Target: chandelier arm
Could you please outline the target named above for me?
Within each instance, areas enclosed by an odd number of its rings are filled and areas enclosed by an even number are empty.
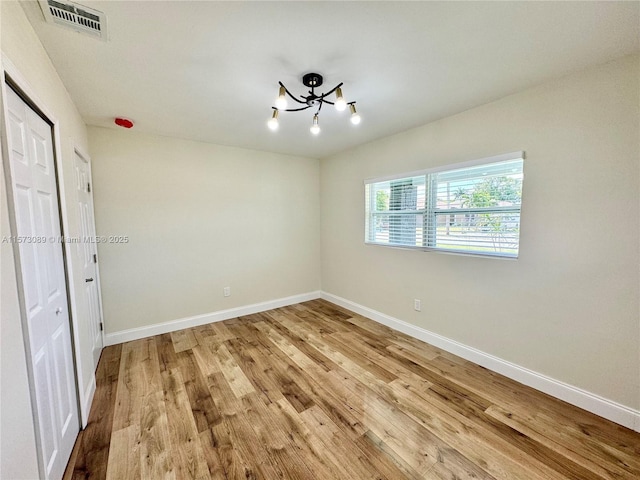
[[[320,113],[322,106],[324,102],[323,100],[320,100],[318,108],[318,110],[317,110],[315,115],[318,115]]]
[[[280,111],[291,112],[302,111],[307,109],[311,107],[312,106],[307,105],[307,106],[295,109],[288,109],[282,110]],[[271,107],[274,108],[276,107]]]
[[[298,99],[290,92],[282,82],[279,82],[279,85],[284,88],[286,93],[295,101],[298,103],[304,104],[305,102]]]
[[[321,95],[321,98],[323,98],[330,95],[335,92],[338,88],[342,87],[343,83],[344,82],[341,82],[332,89],[329,91]],[[328,101],[327,103],[329,103]]]

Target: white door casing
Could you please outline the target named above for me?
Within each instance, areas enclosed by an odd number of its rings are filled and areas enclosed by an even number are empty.
[[[45,477],[55,479],[61,478],[72,450],[79,428],[78,410],[63,254],[52,133],[51,126],[36,113],[10,88],[6,88],[6,119],[10,175],[15,217],[14,241],[18,242],[19,260],[22,283],[22,298],[25,316],[36,409],[39,448]]]
[[[97,248],[92,194],[91,189],[91,173],[89,160],[75,151],[75,173],[76,189],[82,238],[80,240],[80,245],[82,260],[82,270],[84,277],[84,292],[89,310],[89,327],[94,365],[94,372],[97,367],[101,352],[103,347],[102,322],[99,293],[99,283],[97,267]]]

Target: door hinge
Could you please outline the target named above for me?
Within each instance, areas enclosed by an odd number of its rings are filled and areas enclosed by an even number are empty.
[[[91,186],[90,183],[87,183],[87,190],[90,194],[91,190]]]
[[[100,322],[100,331],[103,331],[103,324],[104,323]]]
[[[93,254],[93,259],[94,263],[97,263],[97,254]]]

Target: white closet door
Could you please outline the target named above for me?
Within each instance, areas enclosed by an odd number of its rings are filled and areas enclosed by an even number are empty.
[[[61,233],[53,152],[52,128],[12,90],[7,87],[7,119],[9,155],[15,212],[20,261],[34,384],[40,447],[46,478],[61,479],[79,430],[79,425],[68,308],[62,246],[59,240]]]
[[[89,307],[89,328],[91,337],[94,365],[94,371],[97,367],[103,346],[101,312],[100,308],[97,273],[97,244],[92,241],[85,241],[81,243],[83,263],[83,269],[85,280],[84,286],[87,303]],[[82,233],[84,239],[95,239],[95,223],[93,211],[93,201],[90,184],[90,166],[87,160],[75,153],[76,186]]]

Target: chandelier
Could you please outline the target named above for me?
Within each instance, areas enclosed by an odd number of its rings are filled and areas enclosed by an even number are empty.
[[[320,111],[325,103],[333,106],[339,111],[345,111],[348,105],[351,113],[350,120],[353,125],[359,124],[361,119],[356,110],[355,102],[346,102],[343,95],[342,88],[343,83],[340,83],[332,89],[325,93],[316,94],[315,89],[323,85],[323,79],[322,75],[315,73],[307,73],[302,78],[303,85],[310,88],[308,96],[302,95],[298,98],[287,89],[282,82],[279,82],[279,93],[274,105],[272,117],[267,122],[268,127],[272,130],[277,130],[279,125],[278,116],[281,111],[290,112],[302,111],[311,108],[317,108],[313,117],[310,132],[315,135],[320,134],[319,117]],[[295,103],[302,105],[297,108],[288,108],[287,94]],[[326,98],[335,93],[335,99],[333,102]]]

